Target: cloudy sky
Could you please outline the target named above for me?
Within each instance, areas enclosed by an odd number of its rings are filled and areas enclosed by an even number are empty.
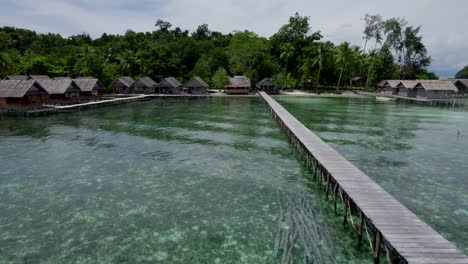
[[[31,29],[41,32],[54,32],[67,36],[85,32],[97,37],[104,33],[124,33],[128,28],[137,31],[150,31],[154,29],[154,21],[159,18],[170,21],[173,25],[193,31],[198,25],[205,23],[209,25],[210,29],[227,33],[237,30],[248,29],[268,38],[296,12],[310,17],[312,30],[320,30],[326,39],[338,43],[346,40],[358,45],[362,44],[363,17],[366,13],[381,14],[386,18],[395,17],[405,17],[411,25],[422,25],[422,33],[433,62],[430,68],[443,77],[449,77],[468,64],[468,39],[467,20],[468,0],[462,0],[313,0],[109,0],[0,0],[0,26],[12,26]]]

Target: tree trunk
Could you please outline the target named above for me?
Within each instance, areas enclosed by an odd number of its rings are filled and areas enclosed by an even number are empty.
[[[337,91],[340,86],[342,76],[343,70],[343,66],[340,71],[340,76],[339,77]]]

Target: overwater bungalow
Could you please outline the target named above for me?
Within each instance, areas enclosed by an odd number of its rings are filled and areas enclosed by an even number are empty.
[[[51,78],[49,76],[45,75],[30,75],[30,77],[29,75],[30,79],[38,81],[41,80],[50,80]]]
[[[266,78],[258,82],[256,86],[258,91],[263,91],[267,93],[268,94],[278,94],[280,93],[278,87],[271,79],[267,78]]]
[[[168,77],[168,78],[163,79],[157,86],[156,88],[158,93],[165,94],[180,94],[182,90],[182,85],[176,78],[172,77]]]
[[[390,95],[397,95],[399,94],[399,90],[398,86],[402,80],[386,80],[383,85],[383,90],[385,94]]]
[[[186,90],[188,94],[193,94],[200,95],[205,94],[207,93],[207,89],[209,89],[209,85],[201,78],[197,76],[196,76],[186,83],[184,86],[187,90]]]
[[[229,78],[229,82],[226,86],[224,91],[228,94],[248,94],[250,91],[251,86],[251,82],[249,78],[244,76],[234,76],[236,77]]]
[[[104,90],[104,86],[100,83],[98,79],[90,77],[79,77],[81,78],[73,79],[73,80],[78,86],[81,90],[80,95],[80,100],[83,100],[94,101],[98,99],[98,94]]]
[[[121,77],[115,80],[111,85],[114,94],[134,94],[133,87],[132,87],[135,82],[135,80],[130,77],[126,76],[127,77]]]
[[[452,81],[448,80],[420,80],[413,90],[414,90],[414,97],[421,99],[447,99],[453,97],[457,92],[458,94],[458,89]]]
[[[459,90],[459,94],[467,95],[468,93],[468,79],[456,79],[454,82],[455,85],[458,89]]]
[[[24,108],[32,108],[39,107],[48,102],[49,96],[45,89],[37,82],[33,80],[4,80],[0,82],[0,108],[7,108],[11,109]]]
[[[135,94],[152,94],[156,93],[156,87],[158,84],[153,80],[149,77],[143,77],[139,79],[133,84],[133,88],[132,88]]]
[[[46,90],[49,95],[51,103],[62,104],[74,103],[79,102],[81,89],[71,78],[59,78],[61,79],[41,80],[37,82]]]
[[[403,80],[396,86],[398,93],[397,95],[405,97],[416,97],[415,95],[415,91],[414,89],[419,82],[420,81],[412,80]]]
[[[26,80],[30,79],[29,76],[25,75],[8,75],[3,79],[6,80]]]

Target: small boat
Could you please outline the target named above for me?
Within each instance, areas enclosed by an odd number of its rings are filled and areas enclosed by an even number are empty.
[[[384,102],[392,101],[396,100],[396,98],[384,97],[377,96],[376,99],[377,101]]]

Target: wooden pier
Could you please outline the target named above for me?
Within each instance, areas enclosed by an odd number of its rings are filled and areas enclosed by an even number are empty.
[[[137,95],[114,98],[110,98],[108,97],[103,100],[90,102],[67,105],[44,105],[44,108],[38,109],[0,109],[1,114],[9,115],[32,116],[39,116],[60,113],[78,111],[106,106],[116,105],[121,104],[138,101],[142,101],[149,100],[155,98],[192,98],[205,97],[208,95],[188,95],[184,94],[178,95],[152,94],[145,95]]]
[[[468,257],[462,253],[450,242],[419,218],[360,170],[331,147],[305,126],[266,93],[260,91],[259,95],[269,107],[274,118],[300,152],[305,154],[308,167],[313,171],[314,177],[326,193],[327,198],[331,195],[334,202],[335,214],[337,210],[337,201],[340,201],[343,220],[344,225],[351,225],[357,233],[358,246],[362,245],[364,233],[366,235],[374,257],[374,263],[379,263],[382,255],[386,256],[389,263],[409,263],[468,264]]]

